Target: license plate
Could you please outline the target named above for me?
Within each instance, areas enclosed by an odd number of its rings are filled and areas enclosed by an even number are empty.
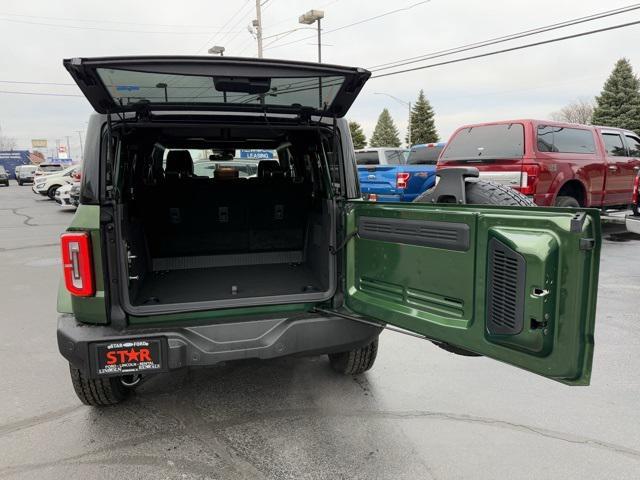
[[[163,357],[163,344],[161,339],[132,339],[106,343],[95,344],[94,348],[96,363],[97,375],[123,374],[140,373],[158,371],[164,370]]]

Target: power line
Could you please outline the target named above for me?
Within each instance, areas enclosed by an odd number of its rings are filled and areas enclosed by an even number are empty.
[[[249,3],[249,0],[245,0],[245,1],[241,6],[225,23],[222,27],[222,29],[226,28],[233,20],[237,15],[241,13]],[[199,53],[205,48],[218,36],[218,32],[216,32],[210,36],[206,42],[198,49],[196,53]]]
[[[40,85],[63,86],[76,86],[76,84],[74,83],[49,82],[31,81],[24,81],[4,80],[0,80],[0,83],[20,84],[35,85]]]
[[[375,20],[397,13],[409,10],[426,3],[430,3],[431,0],[424,0],[405,7],[400,8],[370,17],[345,25],[336,28],[323,31],[323,35],[336,32],[348,28]],[[316,37],[315,35],[311,35],[289,42],[269,47],[270,49],[277,48],[301,42]]]
[[[26,95],[45,96],[68,97],[74,97],[83,98],[85,95],[69,94],[64,94],[45,92],[32,92],[14,91],[10,91],[0,90],[0,94],[11,94]]]
[[[465,57],[412,68],[371,76],[372,79],[385,77],[440,66],[491,56],[533,47],[557,42],[608,31],[627,27],[640,24],[640,20],[637,21],[625,23],[565,36],[531,43],[499,50]]]
[[[156,34],[179,35],[185,36],[208,35],[212,32],[185,32],[163,31],[136,30],[122,29],[115,29],[103,27],[98,27],[74,25],[52,24],[54,23],[37,22],[8,18],[0,18],[0,21],[11,22],[15,23],[33,25],[67,29],[101,31],[111,32],[126,33]]]
[[[58,20],[70,22],[82,22],[105,23],[142,26],[163,27],[170,27],[183,28],[194,27],[211,28],[211,25],[201,24],[170,24],[148,23],[135,22],[115,20],[97,19],[86,19],[70,17],[56,17],[48,16],[30,15],[6,13],[0,12],[0,16],[38,19],[53,20]]]
[[[462,52],[526,37],[591,21],[639,9],[640,4],[633,4],[633,5],[573,19],[528,30],[485,40],[452,48],[390,62],[371,66],[367,68],[374,72],[409,64]]]

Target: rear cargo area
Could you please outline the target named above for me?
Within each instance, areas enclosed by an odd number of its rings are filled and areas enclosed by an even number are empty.
[[[246,168],[238,161],[197,161],[195,174],[192,148],[190,142],[178,139],[164,140],[170,147],[157,142],[146,159],[140,157],[139,148],[132,148],[129,157],[131,181],[118,208],[120,231],[123,240],[120,255],[123,280],[126,284],[125,303],[133,313],[161,313],[164,307],[184,310],[316,301],[330,298],[334,289],[334,260],[329,248],[334,242],[334,207],[323,181],[323,158],[317,145],[309,144],[310,137],[303,135],[306,143],[297,145],[288,142],[285,149],[276,150],[277,159],[263,159]],[[278,145],[280,140],[275,138],[268,146]]]

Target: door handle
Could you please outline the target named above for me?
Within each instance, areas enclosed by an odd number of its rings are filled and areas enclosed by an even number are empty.
[[[614,171],[615,171],[619,168],[615,165],[610,165],[608,166],[609,170]]]

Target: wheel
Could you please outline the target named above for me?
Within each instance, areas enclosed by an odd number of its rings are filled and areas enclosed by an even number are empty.
[[[559,196],[556,198],[555,205],[556,207],[573,208],[579,208],[580,206],[579,202],[574,198],[569,196]]]
[[[533,201],[512,188],[492,182],[480,180],[467,180],[465,184],[466,204],[485,205],[525,206],[536,206]],[[427,203],[426,197],[430,190],[413,200],[413,202],[420,203]]]
[[[55,196],[55,193],[58,188],[60,188],[60,185],[53,185],[48,189],[46,194],[49,198],[53,200]]]
[[[356,375],[361,374],[372,368],[377,355],[378,343],[378,337],[374,341],[363,347],[345,352],[329,354],[330,365],[335,371],[347,375]]]
[[[23,186],[23,182],[19,180],[18,179],[18,184],[19,186]]]
[[[127,398],[131,392],[133,388],[124,386],[119,377],[110,377],[95,379],[85,378],[80,371],[70,365],[70,373],[72,382],[75,392],[78,397],[85,405],[94,406],[106,406],[115,405],[121,402]]]

